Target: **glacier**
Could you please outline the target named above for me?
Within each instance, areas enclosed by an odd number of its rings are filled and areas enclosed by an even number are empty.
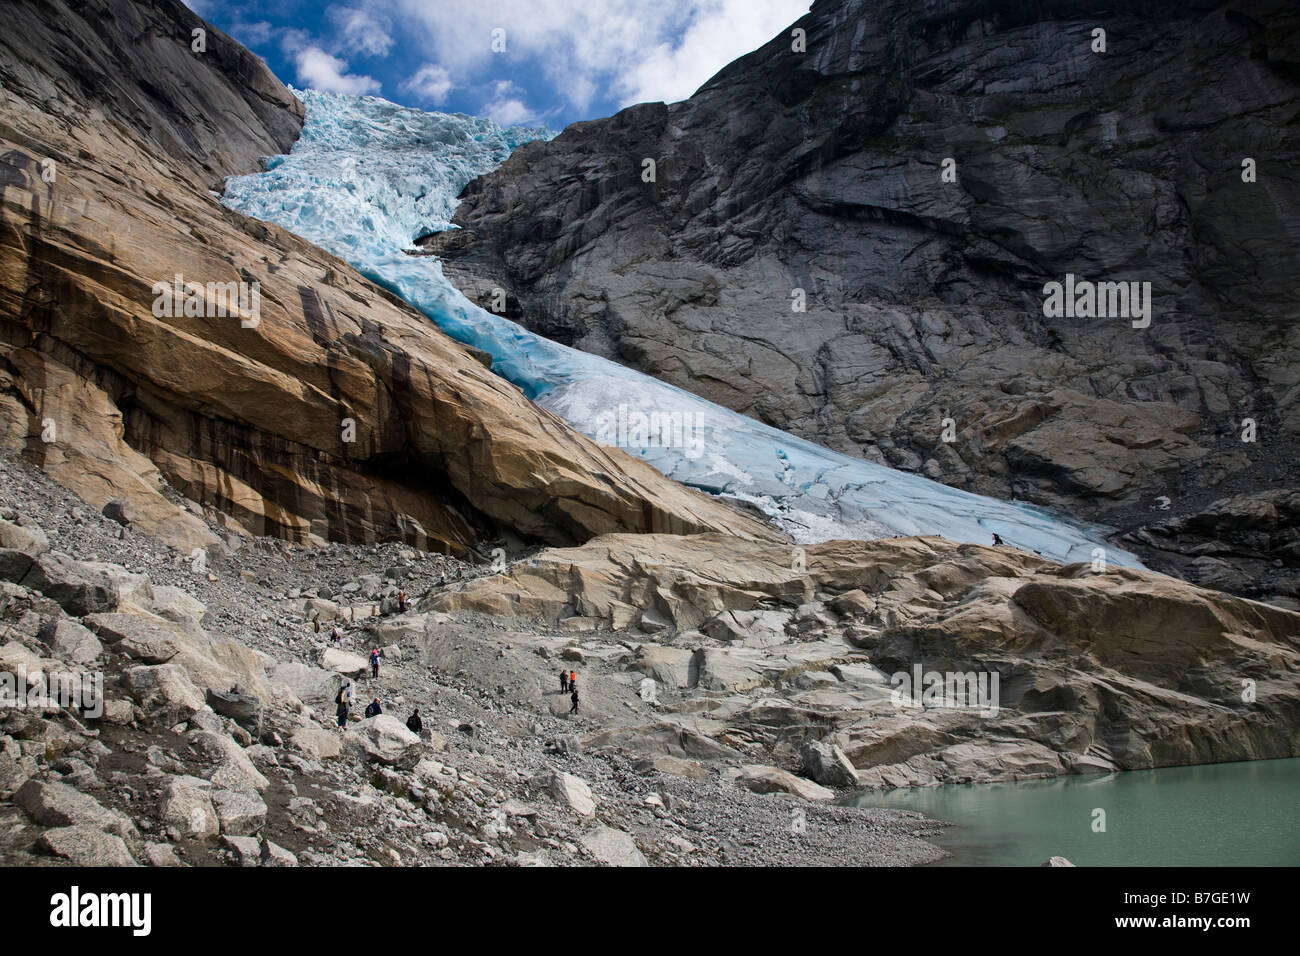
[[[490,354],[493,370],[592,439],[622,447],[686,486],[755,505],[799,543],[933,533],[954,541],[990,544],[994,532],[1009,544],[1061,562],[1091,561],[1103,554],[1107,563],[1141,568],[1138,558],[1106,541],[1104,529],[1027,504],[972,494],[923,477],[828,450],[605,359],[554,343],[472,303],[445,278],[436,257],[415,253],[417,237],[451,228],[458,194],[469,181],[499,166],[517,146],[554,135],[545,129],[504,128],[485,118],[420,111],[374,97],[294,90],[308,109],[302,133],[289,154],[266,159],[264,172],[227,179],[222,200],[229,207],[257,219],[274,222],[334,254],[423,313],[450,337]]]

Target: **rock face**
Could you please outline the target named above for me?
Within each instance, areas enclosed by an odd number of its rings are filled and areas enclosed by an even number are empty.
[[[449,614],[489,612],[498,623],[531,620],[550,626],[578,612],[620,635],[615,624],[626,605],[651,608],[671,625],[623,658],[629,693],[647,673],[659,675],[655,723],[590,735],[583,747],[619,746],[633,752],[719,761],[733,747],[752,757],[740,784],[822,800],[830,791],[788,773],[798,769],[825,786],[874,788],[992,780],[1297,755],[1300,721],[1300,615],[1149,572],[1118,569],[1098,574],[1085,564],[1060,566],[1027,553],[921,538],[826,543],[805,548],[806,568],[791,567],[789,548],[713,535],[680,537],[617,535],[598,538],[579,548],[547,550],[503,573],[435,597],[432,609]],[[718,620],[755,622],[766,638],[751,644],[709,625]]]
[[[136,527],[186,551],[217,542],[195,512],[221,513],[229,528],[306,542],[395,540],[462,554],[486,531],[500,526],[546,542],[571,543],[605,531],[731,529],[766,536],[765,527],[719,502],[687,492],[629,456],[597,446],[533,405],[419,315],[333,257],[291,235],[225,210],[210,192],[226,175],[253,170],[259,156],[287,151],[301,127],[302,107],[256,58],[173,0],[94,0],[87,4],[8,3],[0,53],[4,122],[0,129],[0,445],[23,453],[97,509],[114,501]],[[176,275],[203,286],[206,315],[167,315],[154,284],[170,287]],[[215,283],[242,283],[247,294],[244,308],[228,307]],[[191,28],[207,28],[207,52],[191,52]]]
[[[616,360],[831,448],[985,493],[1024,498],[1126,524],[1139,523],[1158,495],[1186,515],[1223,493],[1295,484],[1289,463],[1300,448],[1300,342],[1295,335],[1297,250],[1287,225],[1300,217],[1300,144],[1292,118],[1300,104],[1300,16],[1282,0],[1152,4],[1137,18],[1124,3],[819,0],[795,26],[807,34],[803,53],[789,30],[727,67],[685,102],[642,104],[520,148],[503,166],[466,187],[453,230],[428,239],[455,283],[486,307],[493,287],[508,291],[508,314],[534,331]],[[1046,318],[1044,284],[1066,278],[1151,283],[1150,327],[1136,329],[1128,317]],[[1283,557],[1290,571],[1262,573],[1261,593],[1300,589],[1296,559]],[[1258,442],[1241,441],[1246,418],[1258,422]],[[1098,27],[1108,31],[1106,52],[1092,51]],[[643,158],[656,161],[655,181],[643,181]],[[1244,160],[1253,160],[1256,181],[1243,182]]]

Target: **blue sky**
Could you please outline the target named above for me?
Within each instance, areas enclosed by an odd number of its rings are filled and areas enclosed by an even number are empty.
[[[609,115],[634,102],[682,100],[726,64],[782,32],[807,11],[811,0],[339,0],[184,0],[196,12],[264,58],[280,79],[297,87],[376,95],[408,106],[486,116],[504,124],[544,125],[557,130],[574,121]]]

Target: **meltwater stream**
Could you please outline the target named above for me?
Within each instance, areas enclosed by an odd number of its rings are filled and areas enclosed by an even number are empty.
[[[707,492],[752,501],[800,542],[935,533],[952,540],[988,544],[994,531],[1012,545],[1064,562],[1090,560],[1103,539],[1100,529],[1055,516],[1034,506],[974,495],[930,480],[827,450],[605,359],[559,345],[474,305],[448,282],[435,258],[408,254],[419,235],[450,228],[460,190],[472,179],[497,167],[519,144],[551,136],[547,131],[499,127],[488,119],[411,110],[377,98],[298,91],[308,110],[302,134],[289,155],[268,159],[267,172],[228,179],[223,203],[248,215],[278,224],[337,255],[424,313],[451,337],[491,354],[495,371],[594,440],[622,446],[673,479]],[[661,438],[644,434],[646,420],[682,422],[687,426]],[[1141,567],[1135,556],[1106,544],[1106,560],[1115,564]]]

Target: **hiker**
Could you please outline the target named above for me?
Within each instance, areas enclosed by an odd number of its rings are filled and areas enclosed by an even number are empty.
[[[445,587],[447,582],[446,577],[445,571],[440,573],[439,586]]]
[[[407,610],[407,599],[404,592],[399,591],[398,596],[399,613],[405,614]]]
[[[572,703],[571,707],[570,714],[574,714],[578,713],[579,707],[579,696],[575,686],[570,697]]]
[[[422,721],[420,717],[418,709],[416,709],[406,722],[406,726],[414,733],[418,735],[422,732]]]
[[[336,717],[340,730],[345,730],[348,720],[349,715],[350,691],[350,685],[346,684],[341,685],[335,697],[336,707]]]
[[[1003,541],[997,533],[992,533],[993,545],[996,547],[1001,547],[1004,543]]]
[[[375,698],[371,704],[367,706],[364,712],[365,718],[370,718],[378,716],[382,714],[382,709],[378,698]]]
[[[380,655],[377,648],[372,648],[370,655],[370,663],[372,671],[372,679],[377,679],[379,675],[379,667]]]
[[[319,612],[313,614],[312,619],[314,633],[320,633],[320,627]]]
[[[569,673],[569,689],[576,689],[576,672],[571,670]]]
[[[568,672],[565,670],[560,671],[560,680],[562,693],[568,692],[569,687]]]
[[[342,645],[341,633],[337,627],[331,628],[331,638],[336,644],[340,649]]]
[[[457,579],[459,580],[463,578],[463,570],[464,572],[463,565],[458,563],[457,570]]]

